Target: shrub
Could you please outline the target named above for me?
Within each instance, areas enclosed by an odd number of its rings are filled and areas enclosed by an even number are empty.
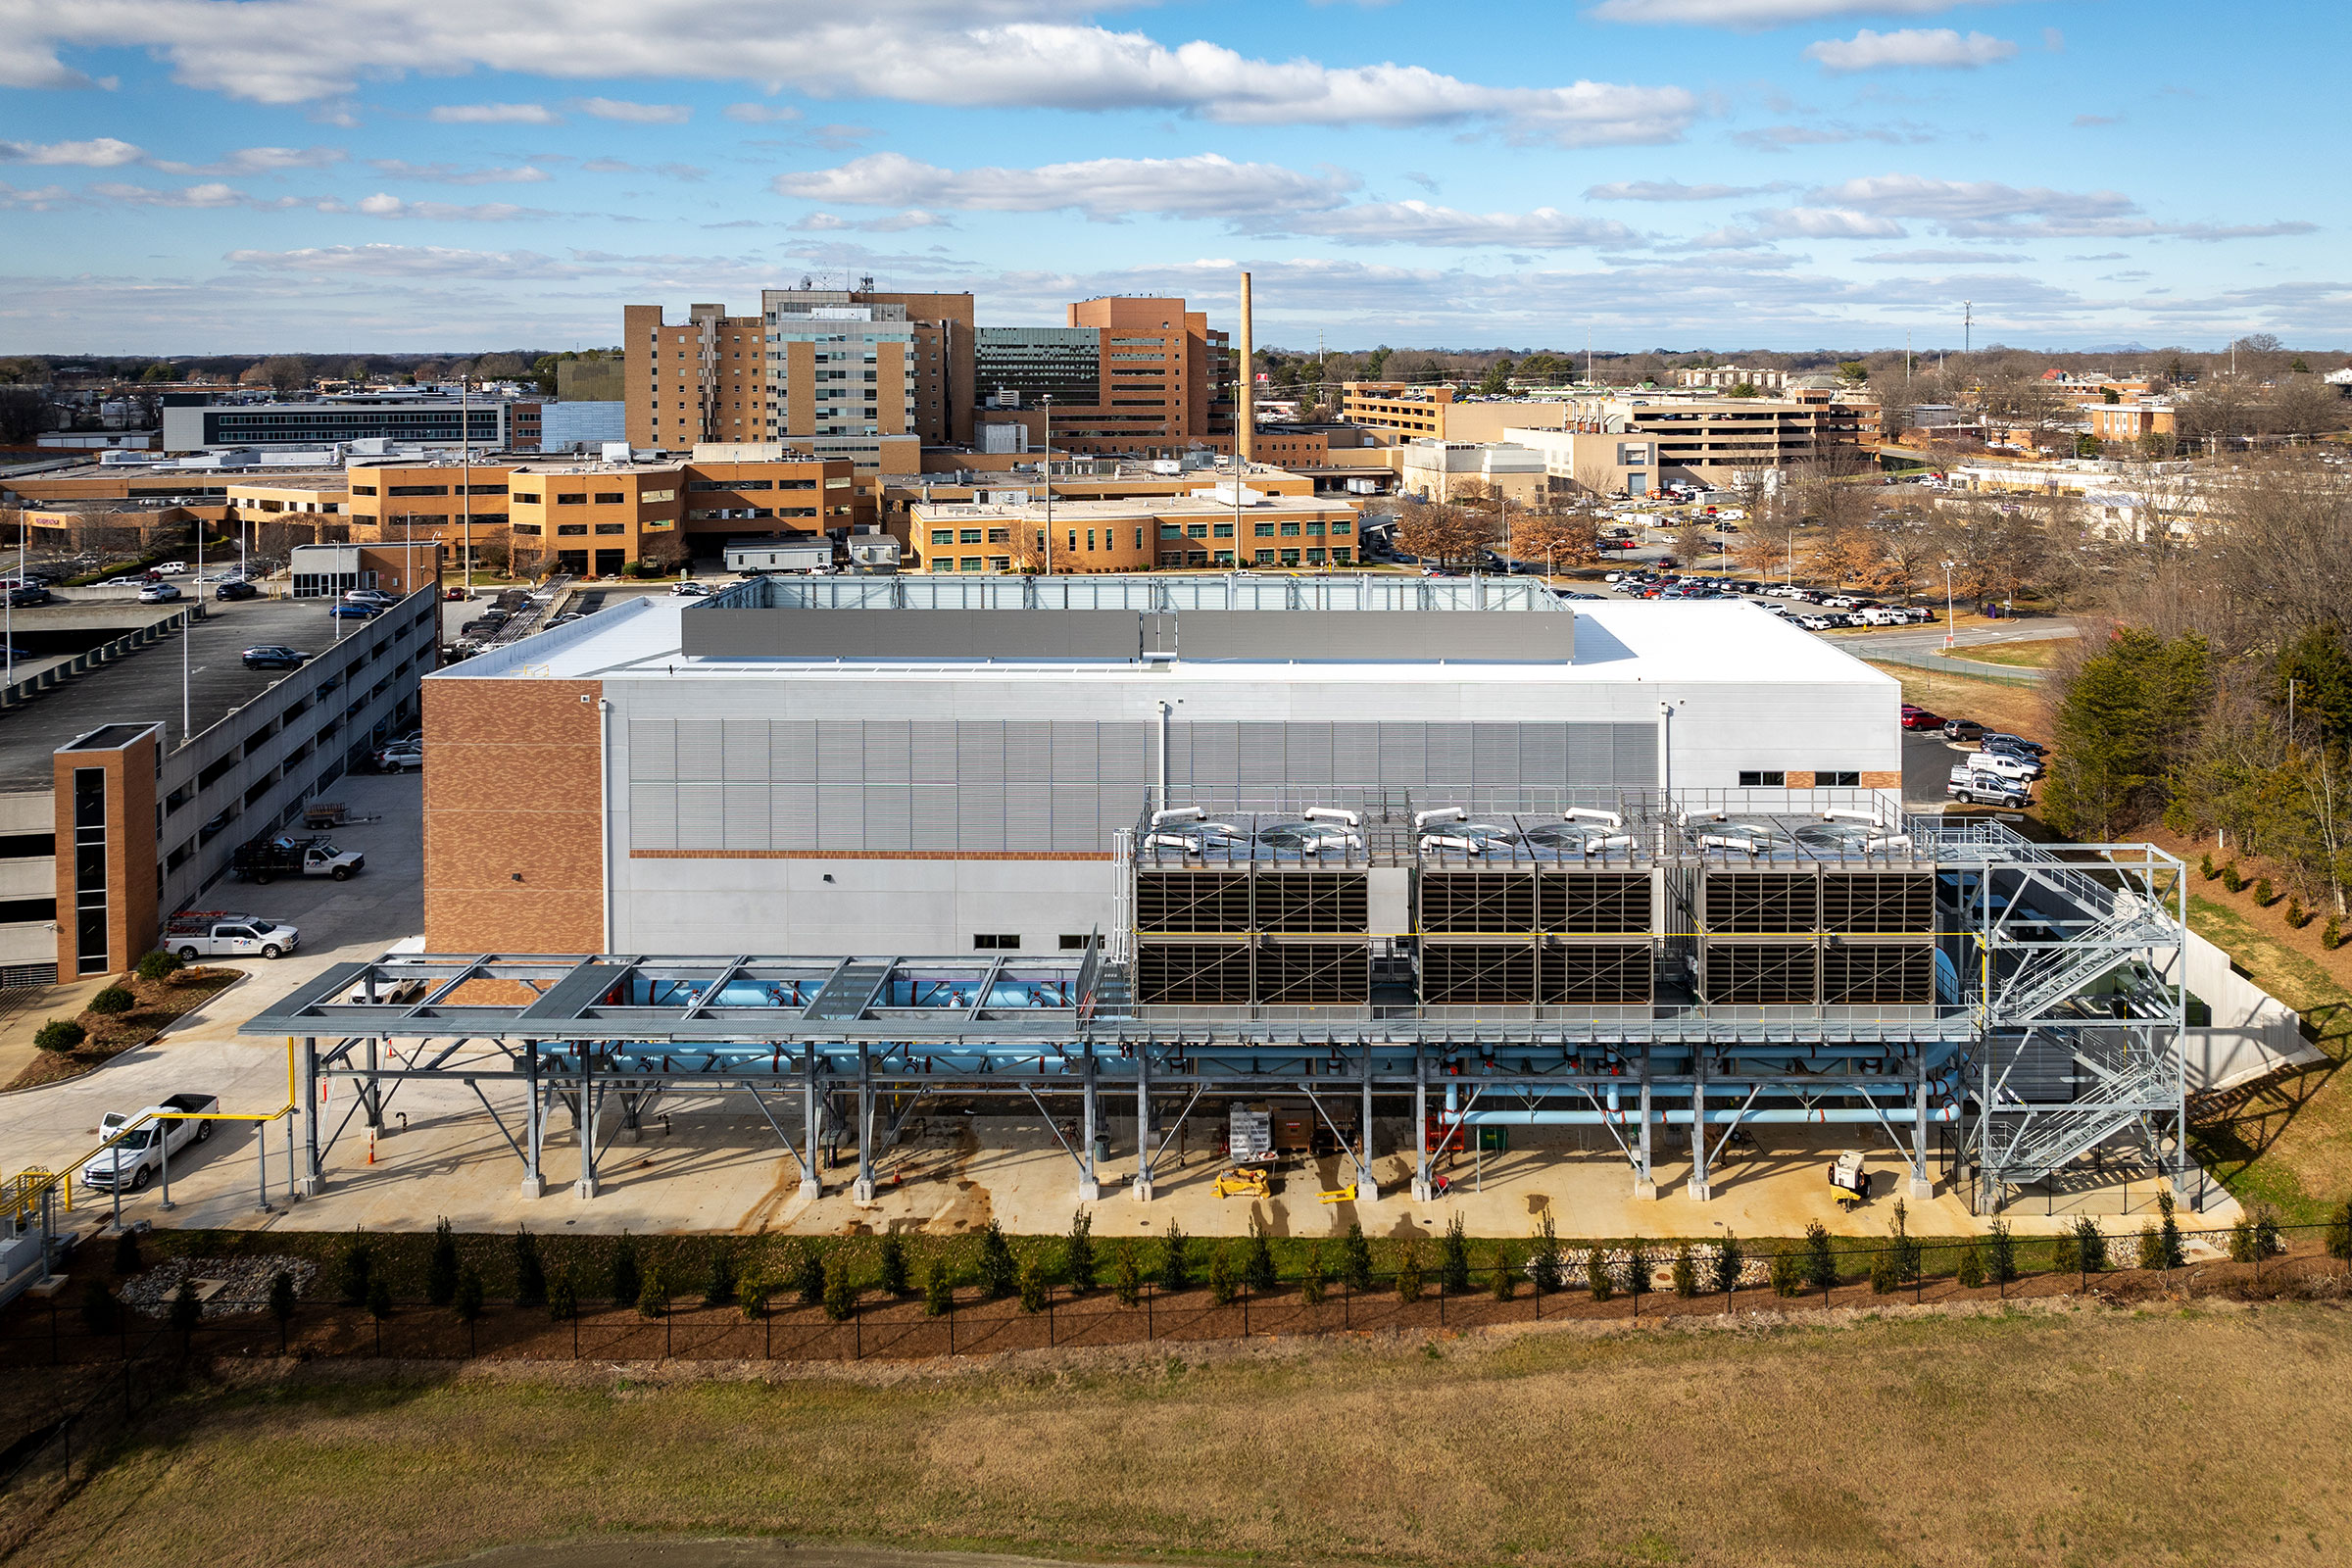
[[[1648,1287],[1652,1261],[1643,1245],[1639,1239],[1629,1242],[1626,1251],[1625,1269],[1630,1288],[1637,1296]]]
[[[818,1304],[823,1299],[826,1278],[823,1255],[805,1241],[797,1250],[794,1260],[792,1282],[795,1295],[801,1303],[807,1305]]]
[[[2304,906],[2298,895],[2289,895],[2283,918],[2290,928],[2301,929],[2308,925],[2311,916]]]
[[[2153,1224],[2143,1222],[2137,1236],[2137,1267],[2144,1269],[2157,1269],[2163,1266],[2163,1252],[2161,1241]]]
[[[1133,1241],[1121,1240],[1113,1255],[1113,1293],[1122,1305],[1133,1307],[1141,1302],[1144,1278],[1139,1256]]]
[[[721,1245],[713,1250],[710,1271],[703,1298],[706,1306],[723,1305],[732,1300],[740,1287],[739,1267],[733,1248]]]
[[[346,1247],[339,1261],[338,1278],[339,1292],[344,1303],[357,1306],[367,1302],[372,1276],[372,1244],[357,1233]]]
[[[1176,1220],[1171,1217],[1162,1241],[1158,1280],[1160,1287],[1169,1291],[1180,1291],[1189,1287],[1191,1266],[1190,1239],[1185,1236]]]
[[[2276,897],[2271,880],[2268,876],[2263,876],[2255,882],[2254,899],[2258,906],[2267,907],[2274,902]]]
[[[527,1307],[544,1305],[548,1298],[548,1280],[535,1237],[519,1225],[514,1240],[514,1300],[517,1305]]]
[[[1735,1234],[1727,1229],[1716,1253],[1711,1284],[1714,1291],[1729,1294],[1736,1290],[1744,1262],[1744,1254]]]
[[[849,1261],[845,1254],[836,1250],[825,1264],[822,1303],[826,1316],[835,1321],[846,1321],[856,1313],[860,1289],[855,1281]]]
[[[1822,1222],[1814,1221],[1807,1225],[1805,1247],[1806,1252],[1805,1279],[1808,1286],[1826,1292],[1837,1282],[1837,1262],[1829,1234]]]
[[[1898,1267],[1893,1250],[1888,1247],[1874,1250],[1869,1270],[1869,1283],[1874,1294],[1890,1294],[1899,1288]]]
[[[94,995],[86,1004],[87,1011],[103,1016],[115,1016],[126,1013],[137,1005],[137,999],[134,993],[119,985],[110,985]]]
[[[485,1295],[483,1283],[477,1270],[469,1265],[461,1269],[452,1304],[459,1320],[469,1325],[480,1316],[484,1306]]]
[[[634,1303],[639,1316],[649,1319],[659,1319],[667,1315],[670,1292],[666,1269],[661,1261],[656,1260],[643,1267],[639,1292]]]
[[[552,1320],[561,1322],[577,1318],[579,1309],[577,1278],[568,1266],[558,1272],[548,1283],[547,1307]]]
[[[1961,1255],[1956,1274],[1957,1284],[1964,1289],[1979,1289],[1985,1283],[1986,1275],[1982,1253],[1977,1243],[1972,1239],[1965,1247]]]
[[[2016,1257],[2014,1238],[2006,1221],[1995,1220],[1990,1225],[1986,1240],[1986,1272],[1991,1283],[2002,1285],[2015,1281],[2019,1276]]]
[[[1921,1244],[1907,1231],[1907,1205],[1898,1198],[1893,1209],[1893,1259],[1897,1283],[1910,1283],[1921,1278],[1923,1258]]]
[[[1585,1277],[1590,1298],[1595,1301],[1608,1301],[1613,1296],[1613,1286],[1605,1254],[1602,1249],[1596,1246],[1588,1250],[1585,1262]]]
[[[1490,1288],[1494,1298],[1499,1301],[1509,1301],[1515,1298],[1518,1275],[1517,1264],[1507,1249],[1499,1246],[1494,1250]]]
[[[2254,1235],[2257,1258],[2264,1258],[2282,1254],[2285,1250],[2275,1211],[2266,1204],[2257,1210],[2254,1226]]]
[[[1220,1306],[1230,1305],[1236,1298],[1237,1288],[1235,1274],[1230,1261],[1230,1251],[1228,1248],[1218,1247],[1211,1250],[1207,1270],[1207,1289],[1213,1303]]]
[[[446,1216],[437,1220],[426,1270],[426,1297],[431,1305],[444,1308],[453,1302],[458,1287],[459,1263],[453,1231]]]
[[[1074,1292],[1090,1292],[1096,1287],[1100,1266],[1099,1255],[1091,1236],[1092,1222],[1091,1211],[1081,1208],[1074,1214],[1064,1248],[1064,1273]]]
[[[2051,1267],[2053,1272],[2082,1272],[2082,1263],[2079,1238],[2071,1228],[2053,1238]]]
[[[736,1293],[738,1307],[745,1321],[757,1321],[767,1316],[776,1283],[764,1270],[757,1271],[739,1282]]]
[[[394,1303],[388,1279],[379,1273],[371,1280],[366,1304],[370,1316],[380,1322],[392,1314]]]
[[[2339,1260],[2352,1260],[2352,1201],[2338,1206],[2325,1234],[2326,1251],[2329,1257]]]
[[[2175,1203],[2171,1194],[2160,1192],[2158,1196],[2160,1218],[2158,1237],[2162,1260],[2160,1266],[2170,1270],[2181,1267],[2184,1260],[2181,1235],[2176,1218]]]
[[[943,1258],[934,1258],[926,1272],[924,1284],[924,1308],[927,1316],[944,1316],[954,1308],[954,1277],[951,1265]]]
[[[2210,852],[2206,852],[2201,858],[2199,864],[2199,871],[2202,878],[2207,881],[2214,880],[2219,874]]]
[[[1018,1274],[1018,1292],[1021,1308],[1026,1312],[1035,1313],[1044,1311],[1050,1302],[1050,1287],[1045,1271],[1035,1257],[1023,1261]]]
[[[2249,1263],[2256,1261],[2259,1256],[2256,1248],[2254,1225],[2251,1217],[2242,1213],[2232,1225],[2228,1254],[2232,1262]]]
[[[881,1290],[892,1297],[902,1298],[910,1293],[910,1270],[905,1241],[896,1231],[883,1235],[878,1251],[878,1283]]]
[[[1014,1295],[1019,1287],[1019,1266],[999,1222],[992,1219],[982,1234],[980,1267],[982,1283],[990,1299],[1000,1299]]]
[[[268,1309],[272,1317],[282,1328],[291,1321],[296,1314],[298,1301],[296,1290],[291,1275],[282,1269],[272,1275],[268,1299]]]
[[[1449,1219],[1442,1239],[1440,1264],[1441,1288],[1448,1292],[1459,1292],[1468,1290],[1470,1279],[1470,1263],[1464,1221],[1458,1212]]]
[[[2324,927],[2321,939],[2323,948],[2328,951],[2334,951],[2342,945],[2340,917],[2331,913]]]
[[[1559,1247],[1552,1217],[1547,1211],[1540,1224],[1532,1259],[1532,1277],[1538,1296],[1555,1293],[1562,1288],[1563,1280]]]
[[[120,1301],[102,1281],[91,1279],[84,1284],[79,1311],[87,1332],[93,1336],[113,1334],[117,1330],[120,1313]]]
[[[139,1273],[144,1266],[137,1233],[126,1229],[118,1234],[112,1263],[112,1272],[118,1279]]]
[[[43,1023],[34,1036],[34,1044],[38,1050],[61,1054],[72,1052],[79,1047],[86,1038],[86,1032],[78,1023],[68,1019],[52,1019]]]
[[[1674,1293],[1679,1298],[1689,1298],[1697,1296],[1698,1286],[1694,1259],[1688,1242],[1679,1245],[1671,1268],[1671,1280]]]
[[[1373,1268],[1370,1248],[1360,1223],[1352,1221],[1343,1243],[1343,1278],[1352,1290],[1370,1290],[1373,1282]]]
[[[171,1327],[180,1332],[184,1337],[191,1334],[200,1321],[202,1308],[191,1280],[183,1280],[169,1305],[169,1320]],[[383,1284],[379,1279],[375,1286],[380,1290]]]
[[[2235,862],[2231,861],[2223,867],[2221,879],[2226,890],[2233,894],[2242,890],[2245,885],[2245,881]]]
[[[178,972],[185,965],[175,954],[161,949],[144,955],[139,960],[135,972],[140,980],[152,983],[164,980]]]
[[[634,1237],[624,1231],[619,1239],[611,1262],[609,1280],[609,1293],[613,1305],[620,1307],[631,1307],[638,1304],[643,1295],[644,1276]]]
[[[1250,1221],[1249,1235],[1244,1247],[1241,1274],[1242,1282],[1253,1293],[1270,1293],[1279,1287],[1277,1266],[1268,1236],[1262,1225],[1253,1214]]]
[[[1417,1243],[1408,1241],[1404,1246],[1396,1276],[1396,1290],[1399,1301],[1408,1303],[1419,1299],[1423,1290],[1423,1271]]]
[[[1318,1305],[1323,1301],[1326,1292],[1324,1269],[1319,1243],[1309,1243],[1301,1274],[1301,1301],[1308,1306]]]
[[[2078,1254],[2077,1270],[2084,1272],[2102,1272],[2110,1266],[2108,1241],[2103,1231],[2090,1218],[2078,1218],[2074,1231]]]
[[[1785,1298],[1798,1297],[1804,1288],[1804,1267],[1802,1253],[1794,1249],[1783,1249],[1772,1256],[1770,1267],[1771,1282],[1776,1295]]]

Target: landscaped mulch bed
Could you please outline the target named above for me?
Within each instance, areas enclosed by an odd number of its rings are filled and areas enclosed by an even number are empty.
[[[114,983],[133,992],[138,1004],[127,1012],[105,1016],[85,1010],[74,1017],[85,1031],[84,1043],[70,1053],[41,1052],[6,1088],[13,1091],[71,1079],[97,1068],[116,1055],[152,1042],[172,1023],[196,1009],[244,977],[244,971],[230,967],[199,966],[180,970],[159,981],[146,981],[126,973]]]

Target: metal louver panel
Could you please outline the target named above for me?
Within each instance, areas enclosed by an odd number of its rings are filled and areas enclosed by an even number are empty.
[[[716,782],[723,778],[723,761],[721,721],[713,719],[677,720],[677,779],[682,782]]]
[[[766,851],[772,847],[768,804],[769,786],[763,783],[730,783],[723,786],[724,810],[723,847],[731,851]]]
[[[780,782],[812,783],[815,779],[816,725],[810,720],[771,720],[769,726],[770,761],[770,778]]]
[[[722,776],[730,783],[765,783],[769,776],[770,752],[767,720],[762,719],[730,719],[722,721]]]
[[[675,721],[667,719],[632,719],[628,728],[630,762],[629,776],[632,780],[670,781],[675,779]]]
[[[630,845],[632,849],[657,850],[673,850],[677,848],[676,816],[676,785],[666,782],[633,783],[630,787]]]
[[[724,817],[725,798],[723,785],[715,783],[682,783],[677,786],[677,827],[676,848],[685,851],[715,851],[725,849]]]

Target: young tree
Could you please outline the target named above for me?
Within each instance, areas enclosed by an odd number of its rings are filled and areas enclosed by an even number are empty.
[[[1092,1212],[1081,1207],[1073,1216],[1069,1233],[1064,1246],[1064,1272],[1074,1292],[1084,1293],[1095,1289],[1099,1267],[1097,1249],[1092,1239]]]
[[[2169,641],[2127,627],[2116,631],[2105,649],[2082,660],[2056,697],[2055,726],[2058,749],[2044,791],[2043,809],[2060,831],[2111,839],[2124,828],[2154,815],[2163,806],[2167,776],[2174,762],[2183,755],[2210,689],[2210,655],[2205,639],[2193,633]]]
[[[1018,1287],[1018,1264],[999,1222],[992,1218],[982,1234],[980,1266],[982,1283],[990,1299],[1002,1299],[1014,1294]]]

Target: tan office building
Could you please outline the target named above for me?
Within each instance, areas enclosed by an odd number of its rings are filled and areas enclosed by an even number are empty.
[[[1227,333],[1209,329],[1205,314],[1173,297],[1105,297],[1069,304],[1066,326],[1055,328],[982,328],[978,333],[976,392],[983,406],[980,422],[1019,422],[1031,446],[1047,442],[1042,411],[1051,398],[1051,446],[1054,451],[1174,458],[1196,447],[1229,451],[1233,438],[1233,357]]]
[[[1354,508],[1306,496],[1270,494],[1245,485],[1238,510],[1226,485],[1211,492],[1178,497],[1139,497],[1115,500],[1054,501],[1050,513],[1042,503],[916,503],[907,508],[907,570],[937,573],[1097,573],[1190,567],[1207,568],[1353,566],[1358,557]]]
[[[665,564],[721,554],[728,538],[774,534],[807,536],[848,531],[871,513],[860,505],[853,465],[848,460],[558,462],[518,465],[509,472],[509,515],[513,550],[518,566],[552,557],[556,569],[584,576],[613,576],[640,560]]]

